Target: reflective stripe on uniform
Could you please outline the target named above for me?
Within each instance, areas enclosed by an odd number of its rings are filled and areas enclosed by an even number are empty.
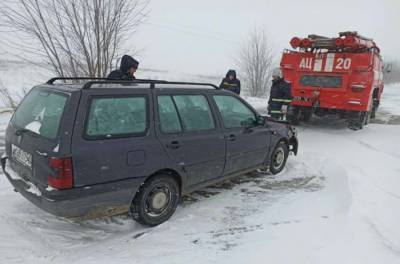
[[[223,85],[232,86],[233,86],[237,87],[238,85],[234,83],[232,84],[225,82],[224,81]]]
[[[272,98],[272,101],[275,102],[281,102],[290,103],[293,101],[290,99],[282,99]]]
[[[275,114],[276,113],[280,114],[284,113],[280,110],[272,110],[269,112]]]

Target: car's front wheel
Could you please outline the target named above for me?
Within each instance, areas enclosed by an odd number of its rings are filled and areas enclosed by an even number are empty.
[[[172,216],[176,209],[179,202],[180,196],[179,187],[175,179],[167,175],[158,175],[145,182],[136,195],[132,202],[130,210],[132,217],[137,221],[142,224],[150,226],[156,226],[168,220]]]
[[[284,142],[280,141],[275,147],[271,155],[270,165],[269,168],[271,173],[275,175],[281,172],[285,166],[289,153],[288,145]]]

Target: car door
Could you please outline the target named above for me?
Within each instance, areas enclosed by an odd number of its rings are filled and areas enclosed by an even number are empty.
[[[115,181],[136,177],[146,177],[152,172],[154,163],[151,159],[162,151],[152,129],[151,123],[152,117],[151,96],[150,89],[129,88],[107,89],[94,88],[82,91],[81,101],[75,126],[72,145],[75,186],[82,186]]]
[[[173,162],[182,167],[187,173],[187,185],[191,186],[222,176],[225,162],[225,144],[215,116],[212,111],[207,97],[203,94],[187,92],[181,93],[177,92],[172,94],[164,90],[160,90],[157,95],[156,106],[157,104],[158,122],[157,131],[159,140]]]
[[[224,173],[224,175],[227,175],[242,171],[259,165],[263,163],[267,157],[270,138],[270,133],[268,128],[262,124],[258,125],[257,120],[258,114],[241,99],[237,96],[224,94],[217,94],[213,96],[216,107],[218,110],[223,126],[223,134],[226,141],[226,163]]]

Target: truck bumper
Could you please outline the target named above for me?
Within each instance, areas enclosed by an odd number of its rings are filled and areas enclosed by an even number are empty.
[[[81,187],[65,190],[59,190],[47,187],[46,189],[40,188],[33,183],[25,179],[19,178],[7,163],[10,161],[4,156],[1,160],[3,171],[15,190],[36,206],[49,213],[58,216],[79,219],[90,219],[98,217],[120,214],[128,212],[132,200],[144,179],[142,178],[134,178],[111,183],[99,184],[91,186]]]

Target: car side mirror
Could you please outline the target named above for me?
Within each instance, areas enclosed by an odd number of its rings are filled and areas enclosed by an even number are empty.
[[[256,124],[259,126],[264,126],[266,122],[266,118],[263,116],[258,116],[256,120]]]
[[[251,118],[249,118],[241,122],[241,126],[245,128],[249,128],[255,126],[257,121]]]

